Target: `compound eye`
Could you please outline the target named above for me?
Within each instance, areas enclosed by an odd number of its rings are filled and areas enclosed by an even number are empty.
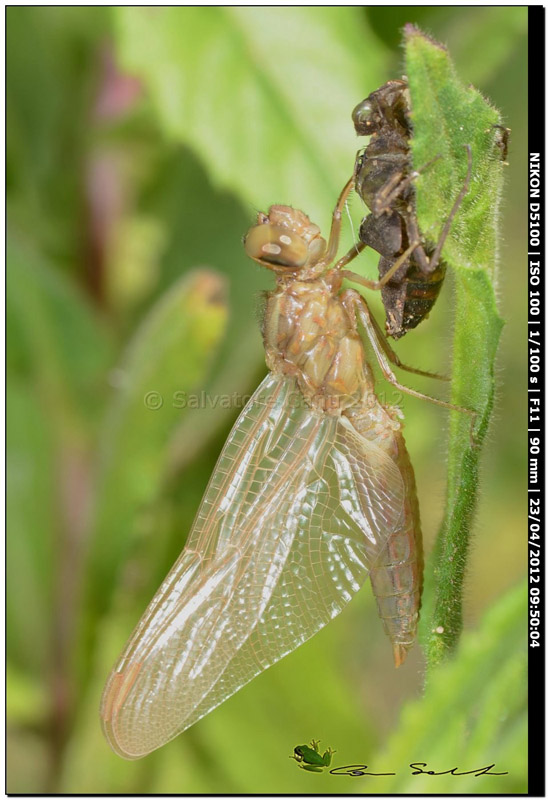
[[[287,228],[268,224],[263,224],[252,227],[246,236],[244,245],[247,255],[256,260],[270,264],[294,268],[299,268],[305,265],[309,257],[309,249],[307,243],[299,236]]]
[[[356,106],[352,113],[352,118],[356,132],[360,135],[367,135],[374,132],[376,127],[374,117],[374,113],[372,105],[368,100],[364,100]]]

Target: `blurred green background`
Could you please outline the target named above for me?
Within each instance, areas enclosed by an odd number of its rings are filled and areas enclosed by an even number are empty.
[[[13,793],[478,792],[526,792],[525,424],[525,268],[527,8],[360,7],[359,8],[12,8],[7,9],[8,250],[8,790]],[[430,680],[423,695],[423,661],[418,646],[397,673],[368,586],[330,626],[163,749],[139,762],[124,762],[109,750],[99,729],[98,706],[103,683],[121,647],[182,546],[219,451],[246,394],[253,390],[265,371],[258,321],[259,292],[272,286],[272,277],[244,257],[241,240],[257,211],[277,201],[303,208],[326,231],[337,193],[350,174],[358,145],[349,116],[355,104],[387,80],[402,75],[401,26],[412,21],[449,47],[461,78],[476,85],[499,107],[512,134],[501,222],[499,301],[506,323],[499,355],[500,392],[483,461],[482,497],[467,585],[465,632],[458,656]],[[447,417],[442,409],[405,397],[406,437],[416,471],[427,558],[443,512]],[[404,362],[445,371],[450,357],[451,279],[429,320],[396,346]],[[302,772],[287,756],[313,737],[337,750],[333,764],[368,763],[372,771],[397,771],[393,778],[354,778]],[[410,761],[427,761],[432,769],[471,769],[495,762],[506,777],[411,777]],[[188,408],[202,391],[219,399],[215,408]],[[376,258],[363,255],[363,272],[374,275]],[[440,391],[417,377],[409,382],[424,391]],[[344,244],[352,242],[352,226],[346,220]],[[355,226],[361,206],[352,203]]]

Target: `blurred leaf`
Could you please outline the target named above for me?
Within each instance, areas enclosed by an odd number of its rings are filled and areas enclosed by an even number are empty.
[[[468,14],[464,14],[456,19],[453,15],[446,31],[451,37],[451,51],[456,62],[462,64],[463,75],[478,85],[484,85],[491,81],[515,50],[520,40],[527,36],[528,24],[528,9],[524,6],[501,6],[497,7],[474,7],[468,9]]]
[[[57,514],[56,480],[54,450],[51,427],[42,411],[39,399],[31,389],[32,383],[11,379],[8,385],[7,402],[8,435],[7,440],[7,559],[10,566],[7,577],[6,614],[6,631],[9,660],[37,676],[43,676],[51,659],[51,633]]]
[[[483,87],[500,72],[516,50],[523,46],[523,39],[527,36],[528,11],[526,6],[459,6],[458,11],[452,6],[413,6],[409,5],[391,6],[366,6],[364,11],[372,28],[382,41],[395,48],[400,45],[402,29],[408,22],[428,32],[435,32],[436,39],[447,45],[465,80]]]
[[[71,696],[72,682],[67,667],[72,655],[73,629],[82,564],[82,552],[87,520],[89,489],[88,459],[90,442],[103,401],[105,369],[110,359],[110,343],[101,322],[80,293],[73,287],[61,271],[56,271],[29,248],[22,246],[16,233],[11,235],[8,250],[8,289],[7,314],[9,327],[8,348],[11,378],[8,448],[10,478],[8,554],[13,571],[9,575],[8,630],[11,660],[29,675],[40,675],[50,705],[51,719],[60,731],[65,723],[65,709],[74,710],[70,701],[64,704],[62,700]],[[48,745],[52,751],[59,741],[53,733]]]
[[[23,246],[15,233],[9,236],[7,261],[8,265],[7,289],[8,357],[14,369],[23,372],[35,381],[50,419],[57,425],[58,432],[81,433],[83,418],[96,415],[100,409],[103,391],[104,372],[110,360],[112,351],[106,328],[83,296],[62,274],[29,248]]]
[[[39,680],[33,679],[16,669],[8,665],[6,672],[6,717],[9,725],[23,725],[36,726],[44,723],[47,717],[49,702],[44,684]]]
[[[6,777],[6,792],[15,795],[33,795],[45,793],[48,782],[50,765],[48,747],[48,743],[45,737],[27,729],[10,726],[6,749],[6,760],[7,764]]]
[[[138,214],[121,220],[116,230],[108,265],[107,274],[109,299],[118,308],[130,307],[148,294],[158,278],[160,252],[165,243],[166,233],[164,227],[156,218]]]
[[[264,365],[264,354],[257,311],[259,292],[270,284],[270,276],[246,257],[242,245],[242,236],[251,221],[236,197],[213,187],[208,173],[191,150],[171,145],[166,151],[155,177],[146,185],[142,202],[142,214],[162,221],[166,242],[162,256],[160,288],[170,285],[178,276],[200,264],[206,264],[225,275],[230,284],[230,316],[225,337],[219,346],[214,365],[204,381],[203,388],[211,395],[242,395],[254,389]],[[228,408],[221,406],[195,409],[187,408],[170,445],[170,472],[178,474],[183,466],[193,460],[195,454],[204,448],[219,431],[233,422],[238,410],[237,400]]]
[[[6,59],[7,151],[9,204],[21,227],[51,255],[66,263],[82,251],[83,165],[95,78],[92,67],[98,55],[99,37],[108,31],[108,16],[105,9],[98,7],[20,7],[8,7],[6,23],[8,31]]]
[[[515,741],[516,730],[523,731],[527,713],[527,648],[525,627],[527,596],[527,586],[522,582],[502,597],[485,616],[478,629],[464,634],[457,656],[439,667],[428,680],[424,697],[408,704],[402,711],[400,728],[396,731],[381,754],[373,759],[379,770],[389,767],[399,774],[387,784],[383,784],[383,791],[396,794],[418,793],[453,794],[485,793],[502,795],[527,792],[522,778],[526,773],[527,748],[523,740],[512,754],[509,744]],[[472,770],[495,763],[494,772],[509,772],[503,776],[411,776],[407,766],[410,762],[427,762],[429,770],[442,771],[458,766],[460,771]]]
[[[353,106],[381,81],[386,56],[357,8],[262,8],[244,7],[203,8],[116,8],[120,54],[125,67],[145,79],[160,121],[168,135],[194,148],[220,185],[230,188],[255,208],[276,202],[289,202],[304,208],[317,222],[327,221],[337,195],[352,170],[356,147],[350,117]],[[207,90],[196,75],[208,75]]]
[[[452,403],[477,411],[474,429],[476,441],[472,445],[470,415],[452,412],[446,513],[438,539],[435,564],[436,598],[432,612],[432,575],[426,575],[423,626],[428,632],[439,629],[441,633],[429,633],[428,654],[430,664],[435,664],[456,645],[462,628],[462,592],[472,524],[477,498],[480,447],[488,426],[494,398],[494,364],[502,323],[496,308],[493,284],[495,280],[498,209],[502,185],[502,168],[500,156],[500,132],[495,126],[501,122],[498,113],[474,88],[466,88],[460,83],[446,50],[410,25],[406,30],[406,50],[414,129],[412,148],[415,165],[426,164],[437,152],[443,156],[417,182],[417,208],[421,230],[433,241],[437,241],[440,231],[463,184],[467,169],[466,145],[470,145],[472,157],[472,178],[470,188],[459,209],[444,247],[443,256],[453,269],[457,290],[453,359]]]
[[[185,394],[200,387],[225,328],[227,314],[224,283],[216,273],[198,270],[178,282],[154,307],[133,338],[121,367],[112,373],[112,380],[118,388],[103,428],[94,529],[88,576],[87,611],[92,618],[103,613],[109,606],[120,568],[129,552],[138,517],[158,495],[163,485],[167,447],[171,433],[180,421]]]
[[[375,6],[371,5],[362,8],[372,28],[382,41],[386,42],[395,52],[401,45],[401,33],[406,22],[421,26],[423,19],[426,28],[436,22],[436,28],[447,13],[446,8],[441,6],[413,6],[407,5]]]

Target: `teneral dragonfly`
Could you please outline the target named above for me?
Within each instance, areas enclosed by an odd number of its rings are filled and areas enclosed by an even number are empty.
[[[110,676],[103,695],[101,713],[105,734],[114,751],[126,758],[139,758],[169,741],[228,698],[251,679],[305,642],[340,612],[370,576],[384,628],[391,641],[396,665],[401,665],[415,639],[422,581],[421,533],[413,472],[402,436],[399,410],[379,402],[358,325],[362,325],[386,378],[407,392],[424,396],[398,383],[387,361],[392,356],[358,291],[343,288],[343,271],[335,261],[343,206],[354,184],[352,179],[343,190],[335,210],[328,244],[303,212],[284,206],[272,206],[248,232],[244,245],[249,256],[275,273],[277,286],[268,296],[263,331],[269,373],[238,418],[217,463],[184,550],[146,610]]]

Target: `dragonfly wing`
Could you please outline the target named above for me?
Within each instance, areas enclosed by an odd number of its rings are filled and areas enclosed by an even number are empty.
[[[185,549],[150,604],[109,679],[102,700],[103,728],[112,747],[126,758],[140,758],[170,740],[260,672],[305,641],[339,612],[361,585],[390,534],[397,528],[403,513],[403,480],[394,462],[379,449],[356,434],[347,421],[311,411],[291,380],[271,375],[265,379],[240,416],[227,441],[211,479]]]
[[[191,725],[225,700],[261,672],[294,650],[320,630],[343,609],[361,587],[381,553],[390,535],[401,525],[405,491],[401,475],[394,463],[382,450],[356,433],[346,419],[342,418],[335,423],[335,435],[329,447],[329,456],[306,475],[306,486],[296,486],[302,476],[296,476],[289,495],[292,499],[291,519],[296,521],[292,544],[269,602],[256,627],[229,663],[220,679],[188,719],[187,726]]]

